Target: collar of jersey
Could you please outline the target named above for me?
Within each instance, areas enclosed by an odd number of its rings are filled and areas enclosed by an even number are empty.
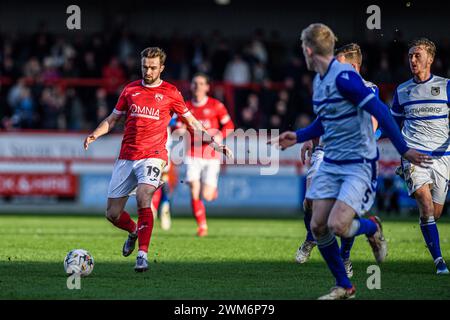
[[[423,84],[429,81],[433,78],[433,74],[430,74],[430,76],[427,80],[421,81],[416,81],[413,77],[413,82],[417,84]]]
[[[329,71],[332,65],[336,60],[334,57],[329,64],[327,69],[324,75],[322,76],[320,76],[320,80],[323,80],[325,78]]]
[[[206,105],[209,99],[209,98],[207,95],[204,100],[204,101],[199,102],[197,103],[192,100],[191,101],[192,105],[195,107],[202,107]]]
[[[141,80],[141,85],[147,88],[155,88],[161,86],[161,85],[163,82],[163,80],[161,80],[161,82],[159,84],[155,85],[149,85],[145,84],[144,80]]]

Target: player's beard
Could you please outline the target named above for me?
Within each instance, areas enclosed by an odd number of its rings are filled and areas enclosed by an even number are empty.
[[[149,78],[144,76],[143,79],[144,79],[144,83],[147,85],[152,85],[159,82],[160,77],[158,76],[153,78]]]

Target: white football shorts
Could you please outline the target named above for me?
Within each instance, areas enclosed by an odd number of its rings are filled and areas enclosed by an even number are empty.
[[[375,162],[348,164],[336,164],[323,161],[316,172],[312,177],[311,185],[306,194],[306,198],[314,200],[323,199],[336,199],[345,203],[354,209],[355,213],[361,216],[369,211],[375,201],[377,181],[377,166]]]
[[[208,159],[193,157],[185,157],[186,171],[186,182],[196,181],[200,181],[205,184],[209,186],[217,188],[218,184],[218,180],[220,171],[220,159]]]
[[[311,179],[314,176],[318,169],[320,165],[323,161],[324,153],[323,149],[319,148],[318,148],[312,153],[310,161],[310,166],[307,172],[306,177],[307,179]]]
[[[407,160],[402,158],[401,163],[408,192],[410,196],[425,184],[431,184],[431,193],[433,202],[440,204],[444,204],[446,199],[448,189],[449,177],[449,156],[443,156],[441,157],[433,157],[433,163],[426,168],[414,165]]]
[[[108,190],[108,198],[120,198],[133,194],[138,184],[148,184],[158,188],[162,183],[160,179],[166,165],[166,161],[156,158],[146,158],[148,159],[134,160],[128,160],[120,159],[116,160],[113,171]]]

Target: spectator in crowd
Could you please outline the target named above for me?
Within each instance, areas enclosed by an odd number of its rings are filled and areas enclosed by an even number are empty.
[[[98,121],[97,116],[106,110],[110,112],[114,106],[124,83],[141,78],[138,49],[149,43],[167,48],[168,56],[165,77],[168,81],[186,80],[192,72],[203,71],[212,77],[212,94],[232,108],[230,112],[243,127],[289,129],[309,122],[314,116],[311,103],[312,85],[312,74],[306,70],[297,42],[283,39],[277,30],[272,30],[268,36],[262,28],[247,37],[243,34],[239,37],[226,37],[217,29],[207,36],[198,32],[192,35],[181,34],[177,29],[169,37],[156,30],[145,36],[136,34],[113,21],[110,27],[111,32],[60,34],[49,33],[45,24],[39,25],[35,34],[18,36],[0,33],[0,79],[1,127],[6,128],[39,128],[50,127],[69,130],[90,129]],[[392,40],[382,45],[370,32],[360,41],[365,53],[363,75],[372,80],[383,89],[379,93],[387,102],[392,97],[390,84],[405,81],[409,75],[406,43],[400,31],[396,31]],[[440,39],[434,66],[434,72],[450,76],[450,38]],[[88,78],[106,81],[103,87],[76,84],[59,92],[49,90],[61,78]],[[44,120],[48,110],[61,111],[63,121],[54,119]],[[186,85],[178,83],[181,91],[185,93]],[[64,100],[60,95],[65,96],[65,103],[55,102]]]
[[[260,122],[261,118],[259,110],[259,96],[255,93],[249,93],[246,106],[242,108],[242,110],[238,119],[238,126],[245,130],[252,128],[260,128]]]
[[[244,85],[250,83],[251,79],[251,75],[250,70],[248,63],[244,60],[240,54],[235,54],[232,60],[226,65],[225,71],[224,80],[228,82],[233,85]]]
[[[51,87],[45,87],[42,92],[40,101],[41,107],[43,111],[43,116],[41,120],[44,129],[67,129],[67,124],[65,114],[65,109],[66,97],[65,92],[62,88],[57,86]]]
[[[11,88],[8,97],[8,102],[12,110],[12,114],[11,123],[13,127],[18,128],[22,128],[29,129],[34,128],[35,118],[36,105],[32,97],[31,91],[29,87],[25,84],[25,80],[20,80],[16,85]]]
[[[42,70],[40,61],[37,57],[33,56],[28,60],[24,66],[23,72],[23,76],[31,78],[35,80],[41,79],[40,78]]]

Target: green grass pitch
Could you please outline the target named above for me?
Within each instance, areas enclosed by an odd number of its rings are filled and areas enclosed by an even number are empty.
[[[295,264],[294,257],[296,250],[305,233],[302,219],[248,219],[214,218],[209,219],[210,236],[203,238],[195,238],[195,221],[191,218],[174,218],[172,230],[166,232],[161,230],[157,221],[149,252],[150,268],[148,272],[141,274],[134,273],[135,254],[127,258],[121,257],[121,248],[127,233],[116,229],[100,216],[23,216],[1,215],[0,220],[0,299],[314,299],[327,292],[335,283],[316,247],[309,262],[303,265]],[[359,299],[450,299],[450,276],[437,276],[430,256],[425,247],[416,218],[400,221],[385,221],[384,228],[389,247],[388,259],[381,267],[381,290],[370,290],[366,287],[367,269],[374,261],[369,245],[363,236],[357,239],[352,254],[355,274],[353,278]],[[81,290],[67,290],[63,265],[63,260],[67,252],[75,248],[84,248],[91,252],[95,260],[95,267],[91,276],[81,279]],[[450,224],[448,220],[443,220],[438,223],[443,254],[450,260]]]

